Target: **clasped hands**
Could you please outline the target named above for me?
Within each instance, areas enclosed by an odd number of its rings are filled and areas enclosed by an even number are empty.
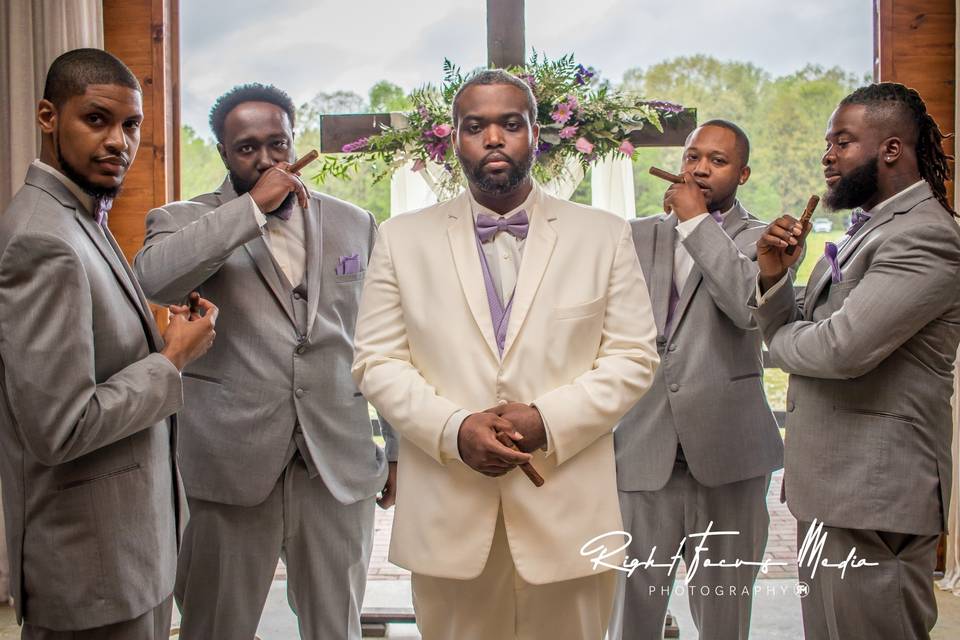
[[[540,412],[533,406],[516,402],[493,406],[482,412],[471,414],[461,424],[458,435],[458,448],[462,461],[476,471],[491,477],[502,476],[517,466],[532,461],[531,452],[543,448],[546,443],[546,431]],[[505,433],[521,451],[508,448],[497,440],[497,432]]]

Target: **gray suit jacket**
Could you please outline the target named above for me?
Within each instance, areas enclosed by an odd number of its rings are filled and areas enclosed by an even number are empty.
[[[336,275],[339,257],[357,254],[365,266],[377,234],[374,217],[359,208],[326,195],[312,192],[304,218],[306,237],[306,295],[294,293],[276,265],[253,214],[254,204],[248,194],[238,198],[227,179],[218,190],[186,202],[175,202],[148,212],[145,245],[135,259],[135,270],[148,297],[161,304],[181,301],[194,289],[219,307],[216,342],[209,352],[184,370],[184,407],[181,417],[180,464],[189,497],[244,506],[259,504],[270,494],[287,461],[295,428],[300,428],[311,459],[333,495],[345,505],[371,496],[381,489],[387,476],[385,454],[372,440],[368,406],[351,378],[354,325],[365,271],[349,275]]]
[[[676,216],[663,214],[631,221],[635,245],[650,292],[657,329],[661,362],[651,388],[621,421],[615,432],[618,486],[622,491],[660,490],[671,476],[679,441],[692,474],[703,485],[715,486],[764,475],[783,466],[783,443],[762,386],[761,334],[746,305],[755,284],[757,275],[755,242],[766,225],[749,214],[739,203],[725,218],[723,228],[711,220],[702,221],[682,243],[695,262],[679,298],[670,333],[664,331],[674,268]]]
[[[89,628],[135,618],[169,597],[174,585],[178,536],[185,520],[185,503],[173,455],[176,429],[170,417],[181,405],[181,380],[176,368],[158,351],[162,346],[146,302],[111,236],[106,238],[90,215],[62,183],[42,170],[31,166],[23,186],[0,219],[0,465],[11,568],[11,588],[16,601],[18,617],[38,626],[61,630]]]
[[[840,250],[841,282],[833,285],[826,260],[817,263],[804,296],[798,300],[791,285],[773,292],[760,308],[751,302],[766,337],[774,364],[791,374],[787,402],[785,485],[788,507],[804,522],[817,518],[831,526],[930,535],[943,531],[951,484],[952,395],[955,357],[960,339],[960,230],[925,184],[902,195],[875,212],[863,229]]]

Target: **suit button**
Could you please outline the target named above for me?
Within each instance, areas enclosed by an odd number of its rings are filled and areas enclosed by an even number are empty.
[[[296,397],[301,398],[305,393],[305,391],[301,388],[297,388],[295,392]]]
[[[296,349],[296,354],[303,354],[305,351],[305,347],[303,346],[298,346]]]
[[[296,300],[300,300],[301,298],[301,296],[299,292],[294,292],[293,294],[293,298]]]
[[[677,348],[675,344],[670,344],[667,350],[670,352],[672,352],[676,351]]]
[[[674,383],[669,385],[669,389],[671,392],[675,392],[679,391],[679,385]]]
[[[795,404],[793,401],[789,401],[786,408],[788,412],[793,412],[795,409]]]

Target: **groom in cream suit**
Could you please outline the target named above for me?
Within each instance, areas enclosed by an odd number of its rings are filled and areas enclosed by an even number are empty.
[[[361,390],[401,435],[398,492],[390,560],[412,571],[413,599],[424,639],[602,639],[612,606],[615,572],[591,562],[592,539],[603,535],[611,566],[622,562],[622,525],[617,498],[612,428],[650,385],[657,363],[651,307],[627,222],[610,214],[566,202],[545,194],[529,177],[538,135],[535,99],[526,84],[502,70],[487,70],[466,81],[453,102],[454,144],[470,189],[453,200],[385,222],[372,255],[358,317],[354,374]],[[538,489],[514,466],[530,461],[546,480]],[[521,452],[500,445],[496,433],[505,431]]]

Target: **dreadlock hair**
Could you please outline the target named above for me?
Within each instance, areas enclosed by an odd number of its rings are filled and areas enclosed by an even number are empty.
[[[869,112],[897,110],[894,116],[914,125],[916,137],[915,151],[921,176],[930,186],[936,198],[945,209],[955,216],[956,212],[949,205],[945,183],[951,176],[948,161],[954,158],[943,151],[942,140],[953,135],[944,136],[933,118],[927,111],[924,101],[916,90],[899,83],[884,82],[871,84],[857,89],[841,101],[839,105],[865,105]]]

